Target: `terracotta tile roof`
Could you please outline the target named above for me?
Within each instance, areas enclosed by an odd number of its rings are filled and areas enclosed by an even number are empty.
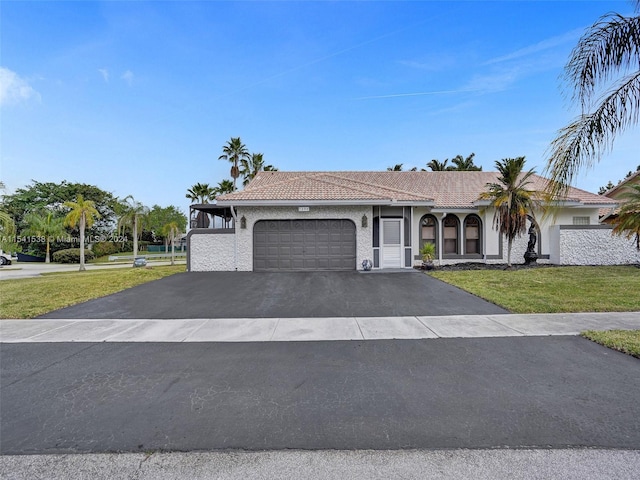
[[[487,190],[486,183],[497,182],[498,172],[453,171],[435,172],[365,172],[278,172],[260,172],[243,190],[218,197],[218,202],[222,204],[273,202],[284,201],[318,201],[354,203],[361,200],[363,204],[389,201],[431,203],[436,207],[457,208],[472,208],[482,192]],[[567,200],[596,205],[615,204],[615,201],[580,189],[570,188]],[[534,175],[529,188],[533,190],[543,190],[548,181],[542,177]]]

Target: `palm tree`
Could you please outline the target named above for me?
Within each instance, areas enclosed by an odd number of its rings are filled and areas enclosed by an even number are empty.
[[[125,226],[129,226],[132,228],[133,244],[133,253],[134,259],[138,254],[138,228],[148,219],[149,209],[141,203],[137,201],[130,195],[123,199],[120,203],[122,206],[122,213],[118,221],[118,227],[123,230]]]
[[[190,199],[193,203],[197,202],[202,204],[206,204],[210,200],[215,197],[215,189],[206,184],[197,183],[187,190],[186,198]]]
[[[215,194],[215,196],[224,195],[222,194],[231,193],[234,191],[233,183],[231,180],[225,179],[218,183],[218,186],[214,188]]]
[[[164,236],[170,238],[171,246],[171,265],[175,265],[175,239],[176,235],[180,232],[180,227],[176,221],[172,221],[164,225],[162,231]]]
[[[446,159],[442,162],[441,162],[436,159],[434,159],[427,163],[427,167],[428,167],[433,171],[444,171],[449,170],[450,167],[447,167],[448,159]]]
[[[55,217],[53,212],[48,212],[45,214],[35,212],[31,212],[25,215],[24,221],[27,223],[28,227],[22,231],[23,235],[31,235],[45,238],[46,248],[45,263],[50,263],[50,245],[51,239],[57,236],[61,236],[65,233],[64,218],[59,217]]]
[[[271,165],[264,165],[263,153],[253,153],[250,157],[239,160],[241,164],[240,171],[240,175],[244,176],[243,186],[245,186],[261,171],[277,171],[277,169]]]
[[[231,171],[231,177],[233,178],[234,192],[236,189],[236,180],[240,175],[239,162],[244,159],[245,160],[249,160],[249,153],[246,147],[241,141],[240,137],[232,137],[223,148],[223,154],[219,156],[219,159],[228,161],[232,164]]]
[[[487,183],[488,191],[481,194],[479,198],[491,201],[490,205],[495,209],[493,221],[496,230],[507,237],[508,244],[507,263],[507,268],[511,268],[511,253],[513,240],[526,232],[526,223],[529,212],[533,213],[533,209],[541,204],[534,196],[535,192],[526,188],[530,182],[530,178],[534,173],[533,169],[523,174],[523,169],[525,161],[524,157],[502,159],[502,161],[496,161],[495,165],[499,173],[498,182]]]
[[[627,17],[614,13],[608,13],[587,30],[573,50],[565,69],[565,75],[573,92],[573,100],[580,105],[581,114],[568,125],[560,130],[550,146],[550,153],[546,168],[550,181],[548,192],[555,196],[566,194],[571,183],[580,170],[600,161],[602,154],[611,149],[615,136],[638,122],[640,114],[640,15]],[[636,12],[640,11],[640,0],[635,0]]]
[[[90,200],[84,200],[82,194],[78,194],[75,202],[71,201],[67,201],[62,204],[72,210],[65,216],[64,224],[73,227],[79,226],[80,238],[80,271],[86,270],[85,265],[85,250],[84,252],[85,229],[92,226],[95,219],[100,218],[100,214],[95,207],[95,203]]]
[[[450,168],[451,170],[460,171],[481,171],[483,167],[476,166],[474,163],[474,159],[475,153],[471,153],[468,157],[464,158],[462,155],[458,155],[452,159],[452,163],[456,166]]]
[[[0,250],[4,250],[7,248],[11,248],[15,246],[16,240],[14,237],[16,230],[15,222],[7,212],[0,211]]]
[[[637,249],[640,250],[640,184],[628,186],[626,191],[620,198],[624,200],[617,217],[613,231],[616,235],[622,235],[630,239],[634,237]]]
[[[403,164],[401,163],[402,164],[397,164],[393,166],[389,167],[387,167],[387,171],[403,171]]]

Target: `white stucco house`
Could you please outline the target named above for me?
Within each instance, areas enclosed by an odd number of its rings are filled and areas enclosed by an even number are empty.
[[[374,269],[410,268],[421,263],[420,250],[425,241],[436,244],[436,265],[464,262],[506,263],[507,242],[493,227],[494,212],[487,201],[479,200],[480,193],[487,190],[487,183],[497,181],[497,172],[446,171],[442,172],[277,172],[259,172],[244,190],[218,197],[216,204],[191,205],[191,228],[188,234],[188,271],[289,271],[312,270],[359,270],[365,260],[371,260]],[[531,219],[537,234],[536,246],[539,262],[559,264],[619,264],[640,262],[640,254],[629,240],[611,236],[611,226],[598,224],[599,210],[616,208],[616,200],[573,188],[565,198],[558,200],[554,216],[535,211]],[[516,240],[512,253],[513,263],[522,263],[529,236]],[[529,189],[542,190],[547,182],[544,178],[535,175]]]

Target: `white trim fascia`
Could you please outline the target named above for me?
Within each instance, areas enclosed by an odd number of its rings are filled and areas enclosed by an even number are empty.
[[[431,209],[430,213],[474,213],[478,214],[479,210],[478,208],[466,207],[459,207],[457,208],[435,208]]]
[[[394,201],[390,199],[388,200],[243,200],[229,201],[223,200],[217,202],[219,206],[257,207],[264,206],[357,206],[422,206],[433,207],[434,201]]]

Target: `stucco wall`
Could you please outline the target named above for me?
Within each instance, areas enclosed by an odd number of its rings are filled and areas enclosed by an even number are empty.
[[[189,271],[231,271],[235,270],[234,261],[234,239],[235,235],[232,233],[217,233],[211,229],[192,230],[188,235],[188,243],[189,247],[188,254],[188,267]]]
[[[296,207],[238,207],[237,212],[238,219],[244,216],[246,220],[246,229],[237,228],[238,250],[238,271],[253,271],[253,225],[260,220],[297,219],[348,219],[353,221],[356,227],[356,264],[353,268],[360,269],[363,259],[372,259],[372,207],[360,206],[347,207],[317,206],[310,206],[308,212],[302,212]],[[362,215],[368,215],[367,227],[362,227]]]
[[[640,253],[636,248],[634,242],[623,237],[612,235],[610,226],[597,226],[577,228],[573,226],[559,226],[553,227],[555,237],[558,243],[555,247],[557,254],[552,257],[553,263],[564,265],[609,265],[636,264],[640,263]]]

